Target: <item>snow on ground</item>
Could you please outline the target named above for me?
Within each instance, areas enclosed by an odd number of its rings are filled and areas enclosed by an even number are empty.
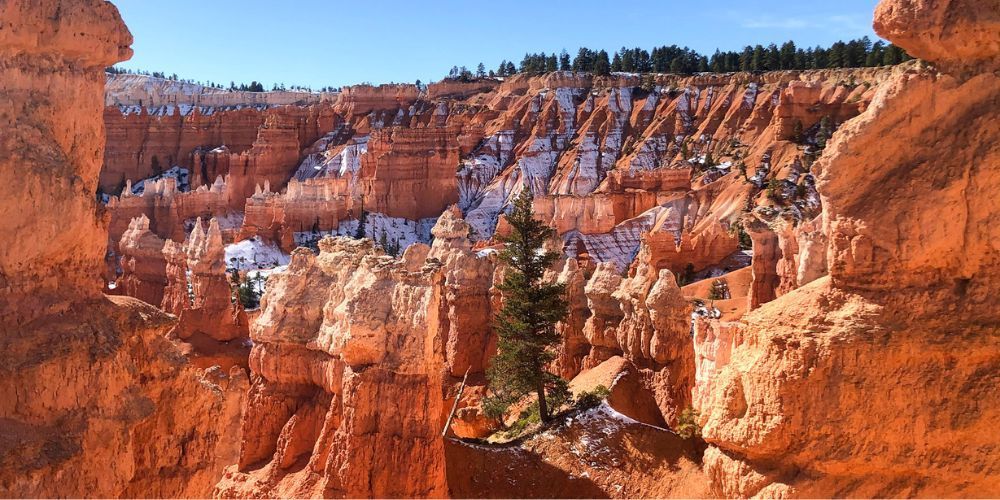
[[[570,231],[562,235],[564,242],[564,251],[567,256],[576,256],[584,249],[596,262],[613,262],[619,271],[623,271],[630,265],[638,251],[642,234],[650,230],[654,225],[659,216],[670,207],[658,206],[652,208],[633,218],[616,225],[609,233],[583,234],[576,230]]]
[[[243,104],[227,106],[205,106],[185,104],[176,105],[171,104],[159,106],[119,105],[118,108],[122,115],[126,116],[133,115],[138,115],[142,113],[144,108],[148,115],[160,117],[165,116],[173,116],[176,112],[182,116],[188,116],[192,111],[197,110],[199,114],[207,116],[211,115],[219,111],[233,111],[248,108],[262,111],[277,105],[259,104]]]
[[[742,107],[746,109],[753,109],[755,104],[758,90],[758,87],[756,83],[750,83],[747,88],[744,94],[743,102]]]
[[[578,430],[578,435],[575,442],[571,442],[569,448],[570,452],[586,462],[594,469],[601,469],[615,464],[614,456],[617,447],[614,436],[628,427],[635,426],[643,426],[667,432],[672,432],[663,428],[639,422],[617,411],[605,401],[598,406],[572,417],[565,417],[563,424],[569,426],[575,423],[573,428]],[[611,464],[604,464],[601,458],[611,457]]]
[[[225,246],[225,259],[228,269],[250,270],[269,269],[289,264],[290,256],[281,252],[277,245],[263,242],[258,236]]]
[[[178,166],[174,166],[169,169],[164,171],[157,175],[140,180],[132,185],[132,193],[135,195],[142,195],[145,189],[145,182],[155,182],[165,178],[173,178],[177,179],[177,187],[178,191],[185,192],[190,189],[189,176],[189,170]]]
[[[390,217],[380,213],[368,213],[365,226],[365,236],[381,243],[383,234],[388,245],[398,244],[401,252],[411,245],[418,242],[429,244],[432,239],[431,230],[437,222],[437,218],[427,218],[416,221],[395,217]],[[324,236],[343,236],[354,237],[357,231],[358,220],[343,220],[336,231],[310,231],[293,233],[294,242],[298,246],[314,247],[316,243]]]
[[[349,173],[356,174],[360,167],[361,157],[366,153],[369,136],[365,135],[352,138],[347,144],[340,148],[327,149],[329,143],[335,139],[341,131],[337,130],[323,137],[312,147],[321,151],[317,153],[309,154],[300,165],[294,175],[295,179],[302,181],[310,178],[331,177],[342,177]]]

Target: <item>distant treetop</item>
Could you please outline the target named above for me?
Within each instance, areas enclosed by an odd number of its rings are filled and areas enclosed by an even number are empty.
[[[705,72],[720,73],[744,71],[804,70],[813,69],[872,67],[898,64],[911,58],[902,48],[879,41],[873,43],[867,36],[845,42],[839,41],[826,48],[819,46],[799,49],[792,40],[779,46],[775,44],[747,46],[741,51],[715,51],[710,57],[688,48],[675,45],[655,47],[650,51],[643,49],[622,47],[610,56],[603,50],[596,51],[582,46],[571,60],[565,49],[558,55],[545,53],[525,54],[518,67],[506,60],[501,62],[494,76],[505,77],[520,73],[537,73],[572,70],[606,75],[611,72],[692,74]],[[463,67],[454,66],[447,79],[471,79],[474,75]]]

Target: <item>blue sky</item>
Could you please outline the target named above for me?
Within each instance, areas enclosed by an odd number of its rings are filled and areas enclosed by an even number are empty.
[[[122,67],[178,74],[182,78],[223,83],[261,81],[269,88],[272,83],[308,85],[314,88],[362,83],[433,81],[442,78],[454,64],[474,70],[479,61],[494,70],[502,58],[519,62],[525,52],[558,52],[565,47],[573,55],[579,46],[612,51],[622,46],[649,48],[677,43],[710,55],[715,49],[738,50],[745,45],[793,40],[800,46],[828,45],[837,40],[866,36],[876,39],[870,23],[877,0],[804,1],[800,0],[717,0],[710,2],[635,0],[624,2],[581,0],[574,1],[374,0],[353,3],[315,0],[113,0],[134,36],[135,56]]]

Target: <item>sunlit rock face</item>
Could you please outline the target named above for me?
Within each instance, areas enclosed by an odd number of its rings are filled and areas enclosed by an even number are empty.
[[[992,117],[1000,104],[1000,83],[994,71],[998,53],[995,10],[972,2],[933,2],[886,0],[875,11],[878,32],[936,67],[913,64],[896,68],[863,114],[843,124],[815,166],[823,206],[822,237],[800,239],[799,252],[815,253],[815,243],[825,243],[828,274],[760,306],[736,324],[700,319],[695,326],[696,378],[695,401],[709,446],[704,463],[716,494],[729,496],[926,496],[994,494],[1000,490],[993,423],[999,415],[997,383],[1000,349],[996,288],[1000,258],[997,240],[998,131]],[[776,245],[786,236],[761,233]],[[790,275],[780,272],[773,279],[783,284]],[[808,276],[811,263],[798,266]]]
[[[330,237],[320,241],[318,256],[305,249],[295,250],[287,270],[272,277],[259,315],[250,332],[254,345],[250,361],[253,382],[243,419],[243,435],[239,463],[228,470],[216,491],[221,496],[325,495],[342,496],[446,496],[444,441],[440,435],[449,408],[444,394],[467,371],[481,379],[489,349],[490,287],[494,266],[492,258],[472,252],[468,226],[455,208],[446,211],[433,229],[434,245],[412,244],[399,259],[384,254],[372,241]]]
[[[211,91],[212,98],[229,106],[211,107],[207,98],[182,85],[153,85],[154,93],[119,75],[110,75],[106,115],[113,153],[106,159],[101,189],[109,196],[115,245],[131,219],[145,213],[155,234],[181,242],[194,217],[217,217],[237,226],[235,239],[259,235],[289,252],[304,240],[316,241],[324,234],[351,234],[344,226],[366,212],[390,219],[392,228],[378,227],[371,236],[410,225],[397,236],[401,241],[430,243],[429,228],[446,207],[456,203],[471,226],[474,240],[489,240],[514,196],[527,187],[535,196],[535,212],[559,232],[567,255],[597,262],[614,262],[621,271],[633,261],[644,233],[663,250],[655,265],[679,273],[689,265],[708,273],[738,250],[732,226],[749,206],[768,203],[760,193],[770,174],[804,189],[802,196],[819,203],[803,155],[824,117],[832,128],[864,110],[888,69],[862,69],[682,77],[660,74],[648,81],[625,73],[603,78],[571,71],[469,83],[443,81],[422,91],[413,85],[352,86],[335,95],[317,94],[298,103],[282,103],[283,96],[265,92],[254,98]],[[129,180],[134,184],[174,167],[187,170],[187,187],[157,189],[139,198],[121,189]],[[141,91],[154,103],[173,91],[181,106],[135,104]]]
[[[113,4],[97,0],[51,1],[6,1],[0,9],[0,48],[4,62],[0,71],[0,108],[4,117],[0,176],[6,191],[0,202],[0,227],[5,235],[0,256],[0,413],[0,495],[7,497],[63,497],[206,496],[224,466],[237,458],[230,436],[238,432],[239,406],[249,384],[244,372],[195,371],[177,346],[164,337],[176,319],[132,297],[103,297],[100,282],[107,239],[106,222],[95,198],[104,145],[102,110],[103,68],[130,57],[132,39]],[[160,272],[154,259],[158,242],[141,221],[128,239],[132,291],[153,300],[162,290],[145,284]]]

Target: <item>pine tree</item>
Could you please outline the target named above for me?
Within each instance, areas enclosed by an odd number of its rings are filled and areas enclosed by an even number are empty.
[[[363,197],[361,201],[360,213],[358,221],[358,226],[356,230],[354,235],[355,239],[362,239],[366,237],[366,232],[365,228],[367,221],[367,216],[368,214],[364,207]]]
[[[568,71],[571,69],[570,56],[567,51],[563,49],[560,54],[559,59],[559,69],[562,71]]]
[[[553,52],[546,60],[546,65],[545,72],[554,72],[558,70],[557,56]]]
[[[593,60],[593,71],[596,75],[603,76],[609,75],[611,68],[608,54],[605,50],[601,50]]]
[[[485,67],[483,63],[481,62],[480,62],[477,67],[476,76],[477,78],[481,78],[485,77],[486,73]]]
[[[532,393],[536,393],[540,421],[545,422],[550,418],[550,410],[554,410],[568,398],[567,382],[546,370],[546,365],[556,357],[551,348],[559,343],[560,337],[554,326],[568,315],[564,284],[542,282],[543,274],[558,258],[558,252],[542,251],[543,243],[553,235],[553,230],[533,216],[531,191],[525,188],[515,201],[512,212],[505,216],[512,230],[509,236],[502,237],[505,247],[500,253],[500,260],[507,265],[506,275],[499,287],[503,295],[503,306],[493,321],[498,337],[497,352],[487,373],[491,394],[484,402],[485,413],[493,417],[501,417],[510,406]]]
[[[622,61],[619,52],[615,52],[612,59],[611,66],[611,72],[619,72],[623,71],[622,66]]]

